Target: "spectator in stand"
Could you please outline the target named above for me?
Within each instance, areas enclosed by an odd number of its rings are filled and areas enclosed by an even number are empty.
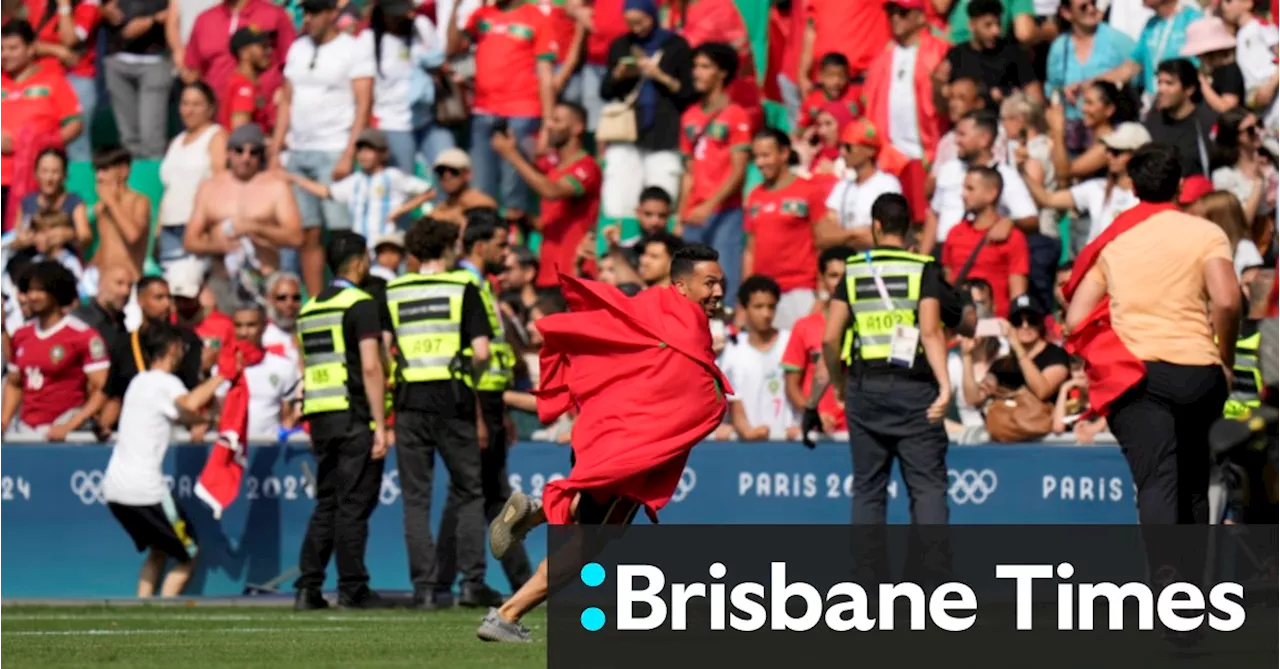
[[[156,231],[155,255],[161,266],[187,256],[184,242],[186,225],[190,221],[199,187],[205,180],[227,168],[227,130],[214,122],[216,102],[212,89],[202,81],[183,85],[178,109],[184,128],[171,142],[160,167],[160,178],[165,187],[159,207],[159,225]]]
[[[976,165],[968,168],[965,175],[962,198],[966,216],[950,229],[942,253],[942,263],[948,280],[954,283],[962,280],[983,279],[992,287],[993,315],[1004,317],[1008,312],[1011,299],[1027,293],[1030,262],[1025,235],[1012,222],[1001,217],[997,209],[1004,185],[1001,173],[994,168]],[[966,264],[970,266],[968,273],[960,276]]]
[[[1088,90],[1095,85],[1097,78],[1122,65],[1134,50],[1135,44],[1130,37],[1103,21],[1103,12],[1099,9],[1097,0],[1063,0],[1057,14],[1070,28],[1066,34],[1058,36],[1050,47],[1048,55],[1045,87],[1051,99],[1057,94],[1059,103],[1065,102],[1066,129],[1064,150],[1073,155],[1081,152],[1087,147],[1089,130],[1084,110]]]
[[[1157,95],[1157,68],[1171,59],[1177,58],[1187,38],[1187,28],[1203,15],[1199,8],[1183,4],[1178,0],[1143,0],[1144,5],[1156,13],[1146,21],[1133,52],[1124,63],[1102,76],[1118,85],[1123,85],[1142,75],[1140,88],[1143,92],[1143,111],[1151,109]]]
[[[943,95],[947,102],[947,114],[953,128],[939,138],[933,162],[930,167],[930,180],[935,183],[941,166],[960,156],[957,144],[957,128],[966,115],[981,110],[994,114],[996,110],[985,85],[979,80],[966,77],[962,77],[953,80],[948,84],[945,79],[941,79]],[[1001,127],[997,127],[997,136],[993,149],[993,156],[1008,156],[1007,140]],[[929,186],[927,190],[932,191],[933,186]]]
[[[890,40],[890,28],[882,0],[800,0],[806,3],[808,16],[798,66],[797,81],[802,95],[808,97],[815,87],[820,59],[827,53],[841,53],[847,61],[852,74],[859,77],[866,71],[883,45]]]
[[[1075,356],[1070,357],[1070,377],[1061,386],[1054,406],[1052,432],[1058,436],[1070,431],[1074,433],[1077,445],[1091,445],[1096,434],[1106,429],[1105,418],[1083,419],[1090,408],[1088,400],[1088,378],[1085,372],[1083,360]]]
[[[832,103],[838,103],[847,109],[851,118],[861,117],[859,102],[862,96],[862,85],[851,85],[851,74],[848,60],[843,54],[832,52],[822,56],[818,77],[818,86],[805,97],[801,105],[797,127],[800,131],[807,131],[817,123],[818,115]]]
[[[783,352],[787,350],[790,333],[774,326],[774,318],[780,293],[778,284],[767,276],[752,275],[744,280],[738,292],[738,303],[745,316],[745,329],[721,353],[718,363],[733,389],[729,404],[730,421],[739,439],[745,441],[756,441],[794,439],[799,437],[794,410],[787,396],[782,365]]]
[[[307,33],[292,44],[287,55],[277,121],[272,146],[274,164],[279,165],[282,150],[288,146],[288,171],[329,186],[352,173],[357,139],[369,123],[372,105],[374,66],[372,55],[362,48],[363,43],[339,30],[336,22],[338,11],[333,0],[304,0],[303,7],[307,17]],[[300,255],[302,275],[310,294],[318,294],[323,286],[325,252],[321,243],[323,230],[350,230],[351,224],[346,207],[336,202],[326,201],[295,187],[295,197],[301,214],[304,238]]]
[[[1033,0],[1009,0],[1008,6],[1004,8],[999,19],[1000,35],[1006,38],[1011,37],[1021,44],[1033,44],[1038,41],[1035,19],[1035,8]],[[947,37],[952,44],[963,44],[972,38],[971,25],[968,12],[969,0],[943,0],[932,4],[938,13],[948,17]]]
[[[1096,80],[1085,85],[1080,98],[1080,130],[1073,130],[1066,116],[1067,110],[1060,105],[1052,105],[1046,111],[1045,115],[1051,141],[1051,152],[1055,175],[1065,183],[1073,179],[1089,179],[1107,168],[1106,147],[1099,141],[1121,124],[1138,120],[1135,102],[1125,90],[1108,81]],[[1072,137],[1072,133],[1080,133],[1078,140]],[[1072,146],[1072,141],[1079,141],[1078,146]]]
[[[432,218],[465,226],[465,211],[474,208],[497,208],[497,203],[493,198],[471,184],[471,159],[465,151],[454,147],[443,151],[434,159],[433,170],[444,199],[432,209]]]
[[[200,294],[205,285],[206,273],[204,261],[194,258],[188,258],[170,264],[164,276],[170,291],[176,323],[193,331],[202,341],[202,372],[207,373],[214,367],[221,349],[232,344],[235,338],[235,326],[231,318],[217,309],[204,307],[199,300]]]
[[[998,337],[959,337],[958,351],[954,349],[948,353],[948,373],[960,425],[948,425],[948,433],[958,438],[968,430],[976,428],[985,428],[982,402],[973,401],[965,392],[966,371],[970,377],[968,387],[975,388],[986,378],[992,362],[1000,356],[1001,342]],[[968,292],[975,306],[978,319],[991,318],[993,300],[992,289],[989,283],[982,279],[972,279],[965,282],[962,289]]]
[[[707,244],[718,252],[725,277],[725,292],[736,291],[740,279],[743,250],[741,193],[750,151],[751,131],[746,111],[731,101],[725,90],[736,74],[737,54],[728,44],[708,43],[695,50],[693,61],[694,86],[701,103],[686,110],[681,119],[683,130],[679,145],[689,166],[683,178],[680,201],[683,208],[683,234],[686,242]]]
[[[1192,62],[1183,58],[1161,62],[1158,68],[1158,92],[1155,108],[1148,113],[1144,122],[1154,141],[1175,147],[1179,152],[1183,176],[1200,175],[1207,176],[1211,174],[1209,147],[1212,140],[1210,135],[1219,115],[1200,100],[1200,76]]]
[[[921,252],[932,252],[935,242],[945,242],[952,228],[959,224],[969,211],[964,195],[967,191],[968,173],[973,167],[990,167],[1001,176],[999,187],[994,189],[998,200],[997,216],[1009,218],[1022,229],[1037,229],[1039,212],[1016,168],[1011,165],[998,161],[993,153],[998,132],[998,122],[992,114],[982,111],[968,114],[956,126],[956,142],[960,156],[938,167],[936,183],[920,241]],[[1002,232],[997,232],[997,237],[1006,238]]]
[[[443,150],[454,147],[453,137],[446,128],[435,124],[431,104],[434,99],[434,83],[427,69],[438,69],[444,64],[444,48],[437,38],[435,27],[427,17],[416,13],[413,3],[405,0],[375,3],[371,13],[370,30],[361,34],[360,39],[368,44],[366,50],[374,54],[376,73],[372,114],[378,128],[386,133],[390,145],[392,166],[406,174],[414,175],[417,155],[421,153],[429,166]]]
[[[589,24],[590,29],[586,36],[584,56],[584,62],[580,69],[583,104],[588,113],[588,131],[595,133],[605,99],[602,89],[609,70],[609,55],[613,42],[628,33],[628,25],[624,18],[623,10],[626,0],[596,0],[589,5],[585,3],[575,11],[575,19]]]
[[[284,81],[281,71],[296,35],[294,23],[285,10],[267,0],[221,0],[204,11],[192,7],[190,12],[179,9],[181,23],[193,18],[191,31],[180,53],[175,49],[175,62],[180,64],[182,77],[186,81],[204,80],[219,97],[228,91],[228,82],[239,65],[238,56],[230,47],[231,38],[243,27],[271,37],[271,64],[255,81],[256,96],[260,96],[268,117],[275,119],[276,96]],[[179,3],[194,3],[193,0],[174,0]],[[225,106],[229,101],[220,98],[219,103]]]
[[[845,172],[841,165],[841,138],[844,131],[856,119],[846,103],[837,101],[827,103],[815,115],[813,125],[805,130],[795,146],[799,164],[803,172],[814,178],[816,184],[829,186]]]
[[[528,187],[511,166],[494,153],[489,142],[496,129],[508,128],[527,154],[541,154],[546,146],[546,126],[555,106],[553,83],[553,65],[557,48],[554,35],[537,6],[513,0],[495,0],[495,4],[482,7],[470,15],[465,29],[458,29],[456,17],[457,4],[450,19],[447,51],[451,56],[461,53],[471,44],[475,45],[476,72],[471,133],[471,146],[476,184],[481,190],[494,197],[501,203],[505,218],[513,222],[523,221],[532,203]],[[536,135],[536,149],[531,145]]]
[[[681,239],[665,231],[659,231],[646,236],[637,243],[635,248],[640,253],[639,266],[639,274],[647,287],[665,287],[670,285],[670,263],[675,254],[684,244]]]
[[[674,208],[670,193],[658,186],[650,186],[642,189],[634,214],[639,226],[638,236],[628,239],[621,239],[621,225],[607,225],[603,232],[607,243],[631,247],[646,235],[658,232],[666,232],[670,226],[672,212]]]
[[[160,159],[166,150],[169,97],[173,81],[173,67],[165,34],[165,23],[170,0],[114,0],[102,6],[101,12],[106,23],[107,47],[104,63],[106,85],[121,143],[133,156],[144,159]]]
[[[774,325],[784,331],[813,310],[815,299],[817,253],[814,247],[814,228],[821,221],[825,207],[822,202],[823,195],[808,179],[792,174],[791,167],[796,161],[786,133],[774,128],[766,128],[756,134],[752,147],[755,165],[763,177],[763,183],[751,191],[746,200],[744,230],[746,237],[743,265],[743,273],[766,276],[778,283],[780,295],[777,301]]]
[[[400,275],[400,271],[405,259],[404,232],[398,231],[383,234],[372,241],[373,263],[370,271],[371,275],[382,279],[387,282],[392,281]]]
[[[1025,387],[1039,399],[1048,402],[1055,399],[1061,386],[1069,376],[1070,359],[1066,351],[1046,340],[1044,321],[1046,314],[1030,296],[1021,295],[1011,304],[1008,320],[1002,321],[1003,336],[1009,345],[1009,353],[993,362],[983,380],[975,382],[972,365],[964,378],[967,399],[973,399],[973,404],[981,405],[996,397],[1000,391],[1013,392]]]
[[[491,140],[493,151],[513,166],[518,174],[541,199],[541,214],[534,228],[542,233],[540,272],[535,285],[540,288],[553,288],[559,285],[557,273],[574,274],[576,267],[577,250],[584,236],[594,229],[599,217],[600,195],[602,176],[599,167],[582,145],[587,121],[585,109],[575,103],[561,101],[547,120],[546,127],[551,153],[535,167],[520,152],[514,135],[509,132],[495,132]]]
[[[773,72],[774,54],[777,58],[775,82],[778,90],[778,99],[786,108],[788,125],[793,128],[797,126],[802,99],[798,83],[800,55],[804,47],[804,37],[807,24],[808,0],[779,0],[772,5],[769,39],[770,59],[770,72]],[[765,81],[765,91],[769,90],[770,82]]]
[[[276,109],[275,101],[261,90],[261,84],[267,71],[274,68],[273,35],[259,31],[252,27],[239,28],[231,38],[230,48],[235,58],[236,68],[227,76],[225,88],[221,93],[221,105],[218,109],[218,122],[225,129],[229,131],[247,123],[257,123],[264,132],[269,134],[273,131]]]
[[[59,442],[65,440],[68,433],[79,429],[100,411],[105,400],[102,394],[109,365],[106,346],[95,330],[66,312],[78,299],[76,280],[70,271],[55,261],[42,261],[28,267],[26,296],[33,320],[13,333],[11,345],[15,355],[9,361],[3,396],[1,432],[8,432],[12,426],[16,434],[38,435],[49,441]],[[20,420],[13,424],[15,416]]]
[[[1138,204],[1127,168],[1132,153],[1151,141],[1150,135],[1142,125],[1130,122],[1122,124],[1099,141],[1105,146],[1108,158],[1107,175],[1080,182],[1070,188],[1051,192],[1042,185],[1039,176],[1042,169],[1037,162],[1028,160],[1019,164],[1023,170],[1029,191],[1038,206],[1054,210],[1073,210],[1088,217],[1089,227],[1084,243],[1093,241],[1106,230],[1118,215]]]
[[[1255,3],[1251,0],[1221,0],[1218,4],[1218,12],[1228,31],[1236,37],[1236,62],[1241,70],[1244,80],[1246,95],[1242,103],[1253,109],[1266,109],[1274,99],[1280,74],[1277,68],[1275,48],[1276,44],[1275,17],[1269,23],[1254,13]]]
[[[1267,194],[1266,187],[1275,171],[1272,161],[1262,153],[1261,124],[1256,116],[1241,107],[1226,112],[1219,117],[1212,149],[1214,162],[1217,167],[1211,172],[1214,189],[1231,192],[1240,200],[1247,221],[1253,222],[1261,208],[1275,209],[1274,197]]]
[[[679,32],[693,49],[709,43],[727,44],[736,51],[738,58],[737,76],[730,82],[726,82],[726,92],[732,102],[743,108],[750,120],[752,131],[764,125],[764,112],[762,104],[760,81],[756,68],[750,35],[734,0],[667,0],[666,14],[670,28]]]
[[[91,262],[94,268],[85,275],[96,285],[94,276],[99,269],[118,265],[130,268],[135,278],[142,277],[149,240],[152,206],[148,196],[129,187],[128,182],[133,158],[127,150],[122,148],[108,148],[98,152],[94,159],[97,201],[93,208],[93,218],[98,237],[98,244]]]
[[[555,47],[554,70],[552,81],[553,94],[557,99],[569,101],[581,105],[583,100],[582,79],[578,74],[578,67],[582,60],[586,34],[589,27],[589,21],[583,22],[578,19],[580,2],[576,3],[571,14],[565,0],[537,0],[536,4],[543,15],[546,28],[551,32]]]
[[[536,257],[526,246],[516,246],[510,248],[506,261],[507,270],[499,276],[501,302],[510,318],[524,326],[530,322],[530,311],[538,301],[539,295],[534,285],[535,280],[540,271],[539,263]]]
[[[1053,140],[1047,135],[1047,123],[1045,119],[1045,108],[1043,104],[1029,99],[1025,94],[1018,92],[1005,99],[1000,106],[1001,127],[1008,138],[1009,155],[1006,160],[1016,165],[1025,160],[1034,161],[1044,168],[1040,181],[1043,187],[1051,191],[1058,185],[1052,157]],[[1059,236],[1058,223],[1059,217],[1056,212],[1041,210],[1038,230],[1027,230],[1028,233],[1036,232],[1050,239],[1057,247]],[[1050,261],[1056,267],[1059,252]]]
[[[1023,91],[1032,100],[1043,100],[1043,88],[1035,73],[1029,56],[1022,46],[1001,37],[1002,27],[1000,23],[1004,8],[1000,0],[970,0],[966,9],[971,34],[965,42],[957,41],[947,54],[945,69],[949,79],[964,77],[983,81],[997,102],[1016,91]]]
[[[830,435],[847,430],[844,410],[829,385],[822,357],[822,338],[825,330],[828,306],[831,296],[845,279],[846,259],[855,253],[855,249],[837,246],[824,250],[818,258],[819,292],[817,308],[795,322],[781,360],[781,366],[784,372],[786,395],[793,407],[816,410],[824,434]],[[813,391],[819,387],[826,388],[818,399],[813,396]]]
[[[602,282],[617,287],[628,295],[633,295],[644,289],[644,283],[639,273],[639,259],[634,249],[614,245],[609,247],[605,254],[600,258],[600,269],[597,279]]]
[[[863,250],[873,247],[871,208],[877,198],[884,193],[902,193],[901,185],[896,177],[879,170],[877,159],[882,148],[880,135],[872,124],[865,120],[859,120],[846,127],[841,137],[842,159],[845,165],[844,177],[837,182],[826,197],[824,221],[815,230],[816,245],[820,248],[841,245]]]
[[[91,123],[97,104],[96,66],[97,46],[97,28],[100,20],[99,3],[93,0],[53,0],[45,3],[39,19],[31,15],[35,3],[29,4],[28,18],[36,27],[36,53],[38,57],[55,59],[66,71],[67,81],[75,92],[84,119]],[[81,162],[91,160],[92,145],[87,129],[67,145],[66,150],[70,160]]]
[[[72,310],[71,315],[97,331],[109,351],[127,336],[124,310],[130,299],[132,284],[130,274],[127,268],[119,267],[110,267],[101,272],[95,297]]]
[[[301,361],[297,332],[297,318],[302,306],[301,281],[297,275],[286,272],[279,272],[269,277],[266,284],[268,322],[263,333],[263,348],[269,352],[289,359],[298,365]]]
[[[896,150],[908,159],[929,162],[933,160],[944,127],[946,111],[936,104],[940,86],[934,74],[944,60],[948,49],[947,43],[933,34],[925,24],[925,0],[896,0],[885,5],[893,40],[875,58],[867,71],[863,90],[868,118]]]
[[[1238,200],[1230,193],[1223,191],[1214,191],[1198,198],[1195,209],[1195,215],[1207,219],[1220,227],[1227,236],[1230,246],[1238,283],[1243,289],[1256,279],[1260,268],[1264,266],[1264,261],[1255,244],[1249,237],[1250,228]]]
[[[1189,25],[1187,38],[1180,53],[1182,57],[1198,59],[1200,67],[1200,91],[1206,105],[1216,113],[1223,113],[1243,103],[1245,99],[1245,85],[1241,69],[1236,62],[1236,40],[1220,18],[1208,16]]]
[[[7,245],[9,253],[36,252],[69,245],[80,248],[86,248],[92,243],[93,231],[90,226],[87,206],[80,196],[67,190],[68,155],[58,148],[48,148],[39,153],[35,162],[36,191],[28,194],[21,201],[21,219],[16,227],[17,233]],[[33,216],[43,212],[62,212],[70,217],[73,225],[71,230],[66,230],[38,233],[30,226]]]
[[[606,72],[601,87],[601,97],[607,102],[620,102],[634,98],[637,138],[634,143],[614,142],[605,147],[603,155],[606,168],[604,176],[603,201],[604,215],[611,223],[630,215],[645,187],[658,187],[670,194],[679,194],[684,167],[678,149],[682,140],[681,116],[696,95],[692,81],[690,48],[684,38],[659,26],[656,5],[652,0],[626,0],[624,16],[629,32],[615,39],[609,47]]]
[[[279,441],[283,430],[290,430],[298,423],[300,406],[295,401],[301,381],[301,372],[296,361],[267,350],[267,353],[258,364],[246,367],[243,371],[249,392],[247,440],[275,443]],[[240,307],[233,315],[234,339],[251,343],[265,348],[264,332],[267,323],[265,311],[260,305]],[[218,397],[224,397],[231,384],[223,384],[218,389]]]

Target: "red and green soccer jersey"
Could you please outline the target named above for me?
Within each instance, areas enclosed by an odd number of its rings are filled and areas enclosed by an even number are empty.
[[[860,102],[862,91],[862,85],[850,83],[845,89],[842,95],[834,99],[828,96],[824,90],[820,88],[811,92],[803,101],[800,110],[798,121],[799,127],[806,128],[814,124],[819,113],[831,102],[838,101],[845,104],[855,119],[863,116]]]
[[[791,331],[791,335],[781,361],[783,369],[788,372],[798,372],[802,374],[801,388],[805,395],[809,394],[817,367],[814,361],[815,354],[820,354],[826,323],[825,312],[817,311],[795,321]],[[847,429],[845,415],[836,401],[832,390],[829,386],[817,404],[819,413],[834,420],[834,431],[839,432]]]
[[[598,220],[602,180],[602,172],[595,159],[584,153],[575,159],[563,161],[552,155],[538,161],[539,168],[544,171],[552,182],[569,182],[574,188],[573,196],[556,200],[542,200],[541,205],[541,232],[543,236],[540,251],[541,258],[539,272],[535,282],[538,287],[553,287],[558,285],[558,273],[573,274],[578,248],[586,234],[596,226]]]
[[[487,5],[475,11],[470,17],[464,30],[476,44],[475,110],[479,113],[507,117],[542,117],[536,70],[537,60],[544,59],[555,62],[558,48],[555,32],[541,9],[531,2],[506,10]]]
[[[746,201],[744,231],[751,236],[754,259],[753,272],[773,278],[784,292],[796,289],[814,289],[817,281],[817,259],[812,230],[813,226],[825,213],[824,197],[810,180],[797,177],[785,186],[772,190],[763,185],[752,190]]]
[[[62,71],[57,65],[46,61],[37,64],[25,78],[17,80],[6,74],[0,75],[0,129],[14,139],[22,130],[38,133],[57,133],[62,126],[81,119],[81,108],[77,97]],[[0,182],[7,186],[12,178],[13,155],[7,154],[0,158]]]
[[[271,133],[274,125],[275,107],[273,103],[264,93],[261,80],[255,82],[238,71],[233,71],[228,77],[227,86],[219,100],[219,123],[225,128],[231,129],[231,116],[236,113],[250,113],[252,122],[259,125],[265,133]]]
[[[752,132],[749,116],[740,106],[730,103],[719,112],[708,113],[701,105],[693,105],[684,112],[681,119],[680,151],[688,160],[692,183],[689,200],[685,205],[685,212],[709,199],[718,189],[731,170],[731,157],[736,151],[749,152]],[[735,193],[723,201],[716,211],[721,211],[740,207],[742,202],[741,193]]]

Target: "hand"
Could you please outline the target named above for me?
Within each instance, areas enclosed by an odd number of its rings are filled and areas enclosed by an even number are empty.
[[[100,6],[100,13],[111,25],[118,25],[124,21],[124,15],[116,0],[112,0]]]
[[[978,387],[981,394],[986,397],[992,397],[998,392],[998,385],[993,377],[988,376],[978,383]]]
[[[838,406],[842,409],[844,408],[846,399],[845,394],[845,388],[843,383],[833,383],[831,387],[833,394]]]
[[[620,244],[620,226],[614,225],[608,225],[603,230],[603,235],[606,241],[609,245],[616,245]]]
[[[1006,97],[1004,91],[997,87],[989,89],[990,96],[993,102],[1000,103]]]
[[[616,80],[623,80],[635,78],[639,75],[639,71],[637,63],[632,60],[619,60],[612,72],[612,78]]]
[[[340,180],[351,174],[353,170],[353,156],[349,150],[343,153],[335,164],[331,173],[331,179],[335,182]]]
[[[802,418],[801,427],[801,439],[804,446],[810,449],[814,449],[817,446],[810,436],[812,432],[816,432],[821,433],[825,432],[819,412],[815,409],[810,409],[806,408]]]
[[[791,426],[786,429],[784,437],[786,441],[794,441],[801,438],[801,432],[799,427],[795,426]]]
[[[31,247],[37,245],[39,236],[31,227],[27,226],[21,228],[17,233],[11,245],[12,248],[18,249]]]
[[[1198,75],[1201,91],[1209,90],[1213,90],[1212,79],[1203,72],[1199,72]]]
[[[375,427],[373,431],[372,438],[371,458],[374,460],[381,460],[385,458],[389,450],[389,444],[387,438],[386,429]]]
[[[976,339],[969,337],[957,337],[959,343],[962,356],[971,356],[976,347]]]
[[[645,57],[637,60],[637,67],[641,75],[646,79],[655,80],[659,79],[663,74],[656,58]]]
[[[491,137],[490,141],[491,147],[495,153],[504,158],[514,154],[517,149],[516,138],[508,131],[494,133]]]
[[[548,154],[550,150],[549,131],[545,122],[543,123],[536,137],[534,153],[537,156],[542,156]]]
[[[1073,433],[1079,445],[1089,445],[1093,443],[1097,432],[1083,419],[1077,421],[1073,429]]]
[[[161,24],[165,22],[167,18],[167,9],[155,13],[152,17],[155,22]]]
[[[476,428],[478,444],[481,450],[486,450],[489,445],[489,430],[484,420],[477,420]]]
[[[713,206],[708,202],[704,202],[690,209],[688,213],[684,216],[684,223],[691,225],[700,226],[705,225],[707,221],[713,212]]]
[[[998,319],[999,326],[1003,337],[1009,340],[1011,347],[1017,341],[1015,328],[1005,319]]]
[[[816,88],[813,82],[809,77],[801,77],[797,84],[802,98],[807,97]]]
[[[1224,363],[1220,363],[1222,368],[1226,382],[1228,394],[1233,391],[1234,381],[1234,371]]]
[[[949,388],[941,387],[938,396],[926,411],[926,417],[930,423],[939,423],[945,418],[949,409],[951,402],[951,392]]]
[[[1051,136],[1061,138],[1065,136],[1065,126],[1066,122],[1065,115],[1065,108],[1059,105],[1051,105],[1045,109],[1045,120]]]
[[[46,440],[53,442],[60,442],[65,441],[70,430],[66,424],[56,424],[51,426],[50,426],[45,436]]]
[[[1074,106],[1078,104],[1079,96],[1084,86],[1090,82],[1078,82],[1064,87],[1063,92],[1064,98],[1066,102]]]
[[[770,430],[768,426],[756,426],[751,428],[750,428],[743,434],[741,436],[744,441],[763,441],[769,439]]]
[[[206,423],[201,423],[190,427],[189,432],[190,438],[192,443],[202,443],[207,435],[210,426]]]

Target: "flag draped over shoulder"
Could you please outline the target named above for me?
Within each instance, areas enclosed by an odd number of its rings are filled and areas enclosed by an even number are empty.
[[[548,522],[555,524],[571,523],[570,508],[575,493],[591,494],[601,501],[614,496],[642,503],[651,520],[670,499],[682,474],[689,452],[721,423],[727,407],[726,394],[733,392],[715,362],[708,321],[701,308],[671,288],[650,288],[630,299],[612,286],[560,275],[561,286],[571,312],[541,318],[536,325],[545,341],[541,354],[541,388],[537,394],[539,418],[545,423],[576,407],[578,411],[571,436],[576,462],[569,477],[546,484],[542,498]]]
[[[230,379],[231,386],[225,397],[219,422],[217,436],[195,489],[196,496],[210,506],[216,520],[238,495],[246,465],[250,390],[244,371],[238,371]],[[218,368],[225,374],[227,370],[242,370],[261,362],[266,352],[252,342],[237,340],[231,345],[223,348],[218,358]]]

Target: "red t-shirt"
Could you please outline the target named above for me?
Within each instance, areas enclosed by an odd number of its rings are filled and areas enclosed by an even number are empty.
[[[611,45],[615,40],[628,32],[628,28],[623,16],[623,10],[624,0],[595,0],[593,7],[592,30],[588,33],[585,46],[586,62],[595,65],[606,65],[608,51]]]
[[[573,161],[563,164],[553,155],[539,160],[539,166],[553,182],[570,181],[575,189],[574,197],[541,201],[542,236],[540,268],[536,281],[538,287],[558,286],[557,272],[572,274],[578,248],[587,232],[598,223],[602,173],[594,158],[585,153]]]
[[[97,332],[82,321],[72,316],[66,316],[47,331],[40,331],[36,322],[29,323],[18,329],[11,337],[13,357],[9,362],[9,371],[19,374],[23,389],[23,396],[18,416],[22,422],[33,427],[49,425],[65,412],[82,406],[86,400],[85,384],[88,373],[106,369],[110,364],[105,344]]]
[[[820,310],[801,318],[793,324],[789,341],[781,360],[781,365],[785,371],[802,373],[801,389],[807,396],[810,391],[817,367],[813,360],[816,354],[821,354],[826,321],[826,314]],[[841,431],[847,429],[844,412],[837,403],[832,388],[828,387],[819,401],[818,410],[821,415],[834,417],[835,421],[835,431]]]
[[[800,288],[815,289],[817,278],[817,259],[812,230],[813,226],[825,213],[824,197],[808,179],[796,177],[784,187],[772,190],[763,185],[752,190],[746,200],[744,230],[753,240],[754,260],[753,273],[772,277],[784,292]]]
[[[77,96],[59,67],[51,61],[46,60],[36,64],[29,75],[20,81],[12,79],[7,73],[0,74],[0,128],[14,140],[21,129],[41,134],[58,132],[62,126],[80,119],[81,109]],[[13,166],[13,154],[0,155],[0,182],[7,186],[11,182]]]
[[[788,36],[782,57],[781,71],[792,82],[796,81],[799,69],[799,63],[807,24],[808,12],[807,2],[793,2],[789,14],[786,18],[789,24]]]
[[[845,89],[842,95],[834,99],[829,97],[824,90],[819,87],[804,98],[799,112],[798,125],[802,128],[806,128],[815,123],[818,115],[827,105],[834,101],[845,103],[855,119],[860,118],[863,114],[860,104],[862,93],[862,85],[850,83]]]
[[[235,339],[235,330],[234,321],[224,313],[214,309],[199,323],[192,329],[202,340],[205,348],[219,351],[224,347],[229,346]]]
[[[845,55],[850,64],[851,72],[856,75],[863,72],[891,39],[887,15],[880,0],[807,0],[808,19],[816,28],[816,37],[813,48],[811,77],[815,78],[822,58],[826,53],[835,52]]]
[[[746,112],[736,104],[730,103],[718,113],[708,114],[699,103],[691,106],[682,114],[681,125],[680,150],[691,164],[692,188],[689,199],[685,206],[686,211],[708,199],[720,188],[722,181],[731,170],[731,157],[734,151],[750,152],[751,124]],[[739,207],[742,201],[740,193],[734,193],[722,202],[717,211]]]
[[[282,69],[285,58],[295,36],[294,24],[285,10],[265,0],[249,0],[240,11],[230,10],[229,3],[221,2],[200,14],[195,20],[185,51],[185,66],[200,73],[205,81],[218,96],[227,90],[227,80],[237,67],[237,62],[229,47],[230,38],[239,28],[252,27],[262,32],[275,32],[272,55],[272,66],[260,76],[259,91],[268,101],[283,81]]]
[[[83,0],[73,7],[71,16],[77,38],[81,41],[81,57],[75,64],[67,69],[67,74],[84,77],[93,77],[96,73],[95,63],[97,47],[95,31],[100,21],[100,8],[98,0]],[[43,0],[26,0],[28,20],[34,28],[40,28],[36,41],[62,46],[62,41],[59,34],[57,10],[56,6]],[[47,17],[48,12],[54,13],[52,18]]]
[[[253,81],[239,71],[233,71],[229,76],[218,107],[219,122],[224,128],[231,129],[231,118],[234,113],[243,112],[250,113],[252,121],[258,125],[265,133],[270,134],[274,126],[275,108],[272,100],[265,95],[260,86],[261,80]]]
[[[1013,228],[1008,238],[1002,241],[988,241],[978,254],[967,276],[968,279],[984,278],[991,286],[993,293],[993,306],[996,316],[1007,317],[1010,302],[1009,279],[1011,275],[1027,276],[1029,272],[1029,253],[1025,236],[1018,228]],[[961,221],[948,233],[943,248],[942,265],[955,277],[963,267],[972,252],[987,232],[976,229],[970,221]]]
[[[564,5],[564,0],[538,0],[539,8],[542,12],[556,45],[556,57],[555,61],[558,65],[564,63],[572,44],[576,25],[576,21],[568,13]]]
[[[548,25],[541,9],[531,4],[521,4],[508,10],[486,5],[471,14],[464,30],[476,44],[476,69],[474,107],[477,112],[507,117],[541,117],[542,111],[536,72],[536,61],[543,59],[554,61],[559,48],[554,29]]]

